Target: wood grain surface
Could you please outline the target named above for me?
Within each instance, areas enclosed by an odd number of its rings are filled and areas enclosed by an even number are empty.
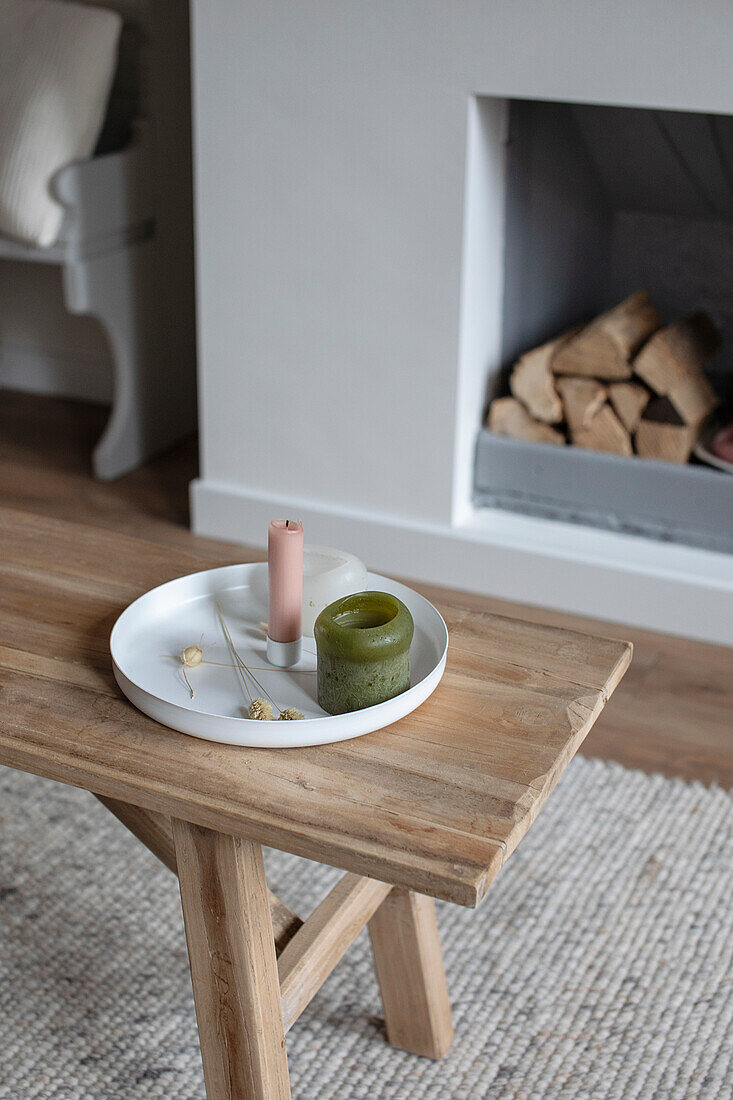
[[[378,881],[347,873],[306,920],[299,932],[293,937],[278,960],[282,1002],[283,1023],[286,1033],[303,1011],[361,930],[379,907],[391,889],[389,885]]]
[[[240,748],[198,741],[164,728],[136,711],[119,693],[110,670],[108,636],[116,617],[131,600],[158,583],[209,564],[189,552],[87,526],[0,508],[0,593],[2,719],[0,726],[0,761],[173,817],[177,817],[465,905],[475,905],[529,826],[615,688],[631,659],[631,645],[441,604],[451,636],[447,672],[437,692],[416,712],[386,730],[337,745],[291,751]]]
[[[611,707],[606,708],[580,751],[585,755],[618,761],[626,766],[733,788],[733,741],[730,718],[733,703],[733,654],[729,648],[472,593],[420,583],[400,577],[436,603],[633,641],[635,658]],[[106,410],[88,403],[5,390],[0,401],[0,504],[37,515],[64,518],[191,552],[212,565],[235,560],[262,560],[263,552],[189,533],[189,484],[198,474],[196,441],[192,438],[141,468],[111,483],[92,480],[89,470],[89,452],[105,422]]]
[[[444,1056],[453,1041],[452,1016],[433,899],[395,888],[368,923],[375,965],[383,1006],[388,1039],[392,1045],[413,1053],[436,1059]]]
[[[290,1090],[276,959],[261,846],[174,819],[173,831],[206,1089],[208,1100],[289,1100]]]

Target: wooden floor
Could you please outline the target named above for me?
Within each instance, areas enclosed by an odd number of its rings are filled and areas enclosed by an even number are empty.
[[[733,650],[500,601],[466,594],[459,598],[467,606],[632,640],[636,652],[629,672],[582,749],[584,753],[618,761],[629,766],[733,788]],[[95,406],[5,392],[0,392],[0,503],[50,516],[60,516],[179,546],[186,546],[192,537],[188,530],[188,484],[197,473],[196,449],[193,440],[143,468],[113,483],[96,482],[90,477],[89,453],[104,421],[105,412]],[[197,550],[214,563],[232,553],[232,545],[201,539]],[[440,589],[420,585],[421,590],[440,603]],[[262,557],[254,552],[242,551],[243,558]]]

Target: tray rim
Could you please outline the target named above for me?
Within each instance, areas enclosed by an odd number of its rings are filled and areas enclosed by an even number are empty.
[[[212,742],[252,748],[291,748],[316,746],[350,739],[383,729],[411,713],[429,698],[441,680],[445,669],[449,639],[447,626],[440,612],[427,598],[407,585],[380,574],[368,570],[367,579],[371,588],[386,583],[419,601],[435,616],[442,635],[440,656],[429,672],[416,684],[389,700],[341,715],[321,715],[289,723],[281,723],[276,720],[266,722],[232,715],[208,714],[162,698],[136,682],[124,671],[115,652],[115,640],[119,635],[122,621],[136,605],[154,593],[198,577],[247,573],[256,568],[268,567],[266,562],[244,562],[195,571],[171,579],[144,592],[123,609],[113,625],[108,639],[114,677],[121,691],[133,705],[155,721],[177,732]],[[169,711],[172,716],[199,716],[189,724],[221,723],[234,729],[257,731],[258,737],[251,739],[234,739],[172,725],[160,716],[162,711]],[[223,591],[228,586],[222,582]]]

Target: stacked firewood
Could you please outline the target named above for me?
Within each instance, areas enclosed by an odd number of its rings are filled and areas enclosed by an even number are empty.
[[[719,337],[707,315],[699,312],[664,327],[646,291],[636,293],[584,327],[576,328],[522,355],[512,368],[509,383],[512,396],[496,398],[490,405],[487,426],[497,433],[532,442],[567,443],[598,451],[683,463],[688,461],[703,422],[718,402],[703,372],[703,364],[718,347]]]

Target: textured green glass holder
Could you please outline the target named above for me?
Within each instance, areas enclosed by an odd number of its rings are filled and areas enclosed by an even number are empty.
[[[341,714],[378,704],[407,690],[410,685],[410,651],[414,630],[412,615],[406,606],[394,596],[384,592],[368,591],[350,595],[335,601],[324,609],[316,620],[314,632],[317,649],[317,684],[319,705],[330,714]]]

